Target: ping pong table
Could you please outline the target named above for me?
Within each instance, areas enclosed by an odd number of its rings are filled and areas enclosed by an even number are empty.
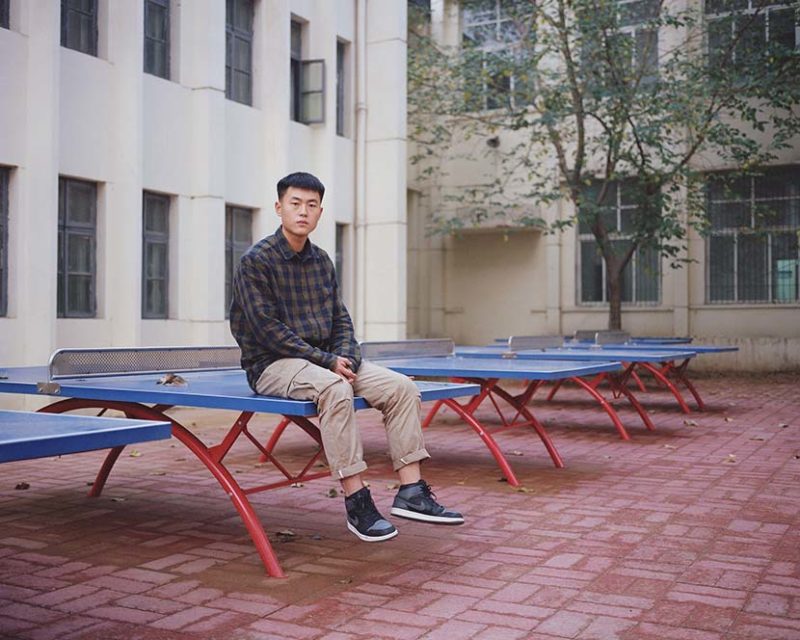
[[[71,454],[171,438],[171,428],[168,422],[145,421],[63,414],[48,414],[32,412],[0,410],[0,463]]]
[[[250,536],[268,574],[275,577],[285,576],[261,523],[248,499],[250,494],[330,475],[329,471],[312,471],[313,466],[323,453],[319,429],[308,419],[317,413],[314,402],[256,395],[248,386],[245,373],[240,367],[239,347],[166,347],[129,349],[63,349],[53,353],[47,366],[7,368],[0,370],[0,393],[45,395],[63,398],[39,410],[44,413],[59,414],[80,409],[115,410],[132,419],[170,423],[172,436],[204,464],[232,501]],[[280,414],[303,430],[318,445],[300,471],[292,471],[271,452],[266,450],[248,429],[248,423],[255,413]],[[224,459],[237,441],[250,442],[285,478],[252,487],[242,487],[226,467]],[[219,442],[207,445],[187,427],[164,412],[175,406],[235,410],[239,415]],[[417,382],[422,401],[436,400],[475,395],[480,389],[477,385]],[[98,496],[126,443],[112,443],[88,495]],[[370,408],[365,399],[358,397],[353,400],[356,410]]]
[[[635,372],[638,367],[645,368],[671,392],[681,407],[688,412],[688,406],[679,390],[662,369],[661,364],[683,358],[687,362],[696,355],[686,344],[661,350],[643,347],[616,350],[612,344],[605,349],[572,348],[570,344],[564,347],[560,336],[511,336],[505,345],[494,344],[481,347],[458,347],[455,353],[476,357],[494,357],[501,353],[503,357],[536,360],[541,359],[575,361],[621,361],[625,370],[600,373],[587,383],[595,391],[604,382],[610,383],[613,398],[625,396],[637,412],[647,428],[653,431],[654,427],[647,412],[639,400],[629,389],[629,380],[634,379],[644,391],[644,387]],[[543,382],[531,381],[521,399],[526,402],[530,401]],[[565,381],[556,381],[547,398],[551,400]]]
[[[474,418],[478,408],[488,397],[502,418],[502,413],[496,401],[495,396],[507,403],[524,419],[523,423],[503,421],[503,427],[523,425],[532,427],[541,440],[557,468],[563,467],[563,462],[545,429],[530,409],[515,396],[498,384],[501,379],[528,380],[555,380],[592,375],[621,368],[621,363],[606,360],[602,362],[571,362],[543,360],[537,361],[516,359],[475,357],[456,355],[454,341],[448,339],[366,342],[361,344],[363,358],[409,376],[422,376],[469,382],[480,385],[480,392],[463,404],[453,399],[438,400],[429,411],[422,424],[427,428],[441,407],[448,406],[463,418]],[[511,486],[518,486],[518,481],[493,438],[483,428],[479,434],[502,468]],[[616,427],[624,432],[624,428],[612,407],[602,397],[595,393],[605,406]]]

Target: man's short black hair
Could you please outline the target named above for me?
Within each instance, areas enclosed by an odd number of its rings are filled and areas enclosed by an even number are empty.
[[[302,172],[295,172],[281,179],[277,184],[278,201],[282,198],[286,191],[291,187],[309,190],[317,192],[319,195],[321,204],[325,191],[325,187],[319,179],[310,173]]]

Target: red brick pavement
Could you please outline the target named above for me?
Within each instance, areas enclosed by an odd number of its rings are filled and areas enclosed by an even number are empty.
[[[699,380],[710,409],[683,416],[665,393],[647,394],[658,431],[647,433],[629,410],[621,411],[633,440],[621,442],[604,414],[568,391],[551,406],[534,405],[567,463],[567,469],[554,470],[537,439],[521,427],[496,436],[525,486],[518,491],[501,481],[499,471],[477,437],[445,413],[427,433],[433,459],[425,473],[443,503],[463,510],[468,522],[462,527],[440,527],[400,521],[401,535],[387,544],[359,544],[345,529],[342,499],[328,496],[335,483],[324,480],[252,496],[289,578],[268,579],[237,515],[203,467],[177,444],[153,443],[137,447],[138,456],[123,455],[100,499],[84,496],[103,455],[94,453],[0,465],[0,638],[21,640],[124,639],[159,640],[298,638],[319,640],[394,639],[457,639],[796,640],[800,638],[800,376],[785,375],[759,378],[710,378]],[[387,513],[395,481],[383,451],[384,440],[376,415],[361,414],[373,493]],[[180,417],[201,435],[219,431],[219,422],[231,423],[230,414],[182,411]],[[243,480],[261,480],[266,472],[249,451],[234,451],[230,468]],[[290,457],[308,448],[299,431],[281,448]],[[276,420],[262,416],[258,423],[266,434]],[[18,482],[30,483],[29,490],[14,490]]]

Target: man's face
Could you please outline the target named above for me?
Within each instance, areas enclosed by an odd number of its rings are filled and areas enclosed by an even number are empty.
[[[276,212],[281,219],[284,232],[290,241],[294,240],[302,243],[305,239],[316,227],[323,210],[318,192],[312,190],[289,187],[283,195],[275,205]]]

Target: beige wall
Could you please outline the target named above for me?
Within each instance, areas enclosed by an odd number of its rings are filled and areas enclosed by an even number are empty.
[[[456,133],[453,146],[447,150],[441,175],[431,185],[417,165],[409,164],[409,186],[416,195],[410,211],[409,249],[414,261],[409,266],[409,326],[418,337],[451,336],[459,343],[482,344],[510,334],[569,334],[578,329],[607,327],[607,307],[577,304],[579,266],[575,229],[552,236],[536,232],[506,233],[490,221],[484,229],[465,232],[461,236],[425,238],[432,215],[448,211],[456,213],[457,206],[443,197],[496,177],[499,164],[480,136],[461,141]],[[714,369],[771,370],[800,370],[800,304],[706,305],[705,239],[692,232],[688,250],[690,263],[677,271],[662,263],[661,301],[655,306],[623,306],[622,328],[638,335],[693,335],[699,342],[738,345],[740,352],[699,358],[692,367]],[[458,19],[451,0],[434,1],[432,33],[453,44]],[[570,203],[564,202],[536,212],[549,222],[571,216]],[[800,141],[781,153],[778,163],[800,164]],[[519,141],[512,132],[500,132],[500,149],[510,149]],[[700,158],[704,169],[723,168],[715,158]],[[511,184],[508,192],[512,203],[519,188]],[[429,284],[425,273],[431,273],[433,284]],[[553,170],[543,162],[542,171]],[[429,319],[441,317],[439,324]]]

